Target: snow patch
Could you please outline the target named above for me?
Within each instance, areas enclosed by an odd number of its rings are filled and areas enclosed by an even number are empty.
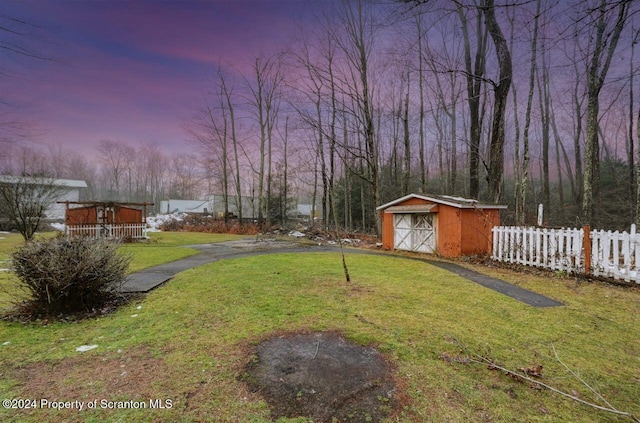
[[[76,351],[79,352],[84,352],[92,350],[98,348],[98,345],[83,345],[81,346],[76,348]]]
[[[299,238],[307,236],[305,234],[296,230],[292,230],[294,231],[289,232],[288,236]]]
[[[157,214],[154,216],[150,216],[146,219],[148,228],[149,226],[148,232],[161,232],[161,227],[165,222],[176,221],[183,221],[187,215],[186,213],[182,213],[176,212],[177,213],[165,214]]]
[[[60,223],[54,222],[55,223],[51,223],[50,225],[53,229],[58,231],[65,232],[66,230],[66,226],[64,223]]]

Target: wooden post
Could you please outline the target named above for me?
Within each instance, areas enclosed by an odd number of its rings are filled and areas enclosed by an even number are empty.
[[[584,246],[584,273],[589,275],[591,268],[591,248],[590,229],[590,225],[583,225],[584,236],[583,242]]]

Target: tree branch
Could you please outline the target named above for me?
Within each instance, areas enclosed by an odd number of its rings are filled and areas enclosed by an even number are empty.
[[[606,407],[587,401],[533,378],[529,377],[525,371],[517,372],[506,368],[497,364],[492,360],[481,355],[472,352],[463,344],[456,340],[453,341],[469,356],[463,359],[452,357],[444,352],[440,357],[447,362],[465,364],[471,362],[478,364],[486,365],[490,369],[497,369],[514,378],[521,381],[523,380],[535,385],[549,390],[587,406],[603,411],[626,417],[637,423],[640,423],[640,419],[631,413],[619,410],[614,407],[581,378],[568,368],[559,358],[552,344],[552,346],[556,359],[577,379],[593,392],[607,405]]]

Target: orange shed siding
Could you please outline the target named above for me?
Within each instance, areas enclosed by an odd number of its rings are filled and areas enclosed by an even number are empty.
[[[482,254],[490,252],[492,247],[492,230],[493,226],[499,225],[499,210],[494,210],[463,209],[462,212],[464,217],[463,220],[466,223],[462,225],[461,237],[462,243],[461,255],[471,255]]]
[[[491,252],[492,244],[492,227],[500,225],[500,209],[461,208],[420,198],[409,198],[401,203],[395,203],[394,206],[424,205],[437,204],[437,208],[432,209],[435,217],[434,222],[437,253],[445,257],[459,257],[464,255],[487,254]],[[394,213],[380,210],[382,223],[382,247],[386,250],[394,250]]]
[[[438,252],[441,255],[447,257],[455,257],[460,256],[461,250],[461,222],[460,209],[444,205],[439,205],[439,212],[437,218],[437,225],[436,229]]]
[[[382,248],[385,250],[390,250],[394,249],[394,217],[392,213],[386,213],[381,211],[382,233]]]

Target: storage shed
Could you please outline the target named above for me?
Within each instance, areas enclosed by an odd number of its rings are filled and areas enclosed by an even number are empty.
[[[492,227],[500,225],[500,210],[507,207],[503,205],[480,204],[477,200],[448,196],[410,194],[378,207],[377,211],[381,214],[382,228],[382,245],[384,249],[390,250],[394,249],[439,254],[445,257],[458,257],[467,255],[486,254],[491,253],[492,243]]]
[[[146,207],[153,203],[127,203],[98,201],[82,202],[74,202],[66,201],[61,203],[66,205],[65,221],[67,237],[71,238],[79,236],[100,237],[123,239],[139,239],[147,237],[146,213]]]

